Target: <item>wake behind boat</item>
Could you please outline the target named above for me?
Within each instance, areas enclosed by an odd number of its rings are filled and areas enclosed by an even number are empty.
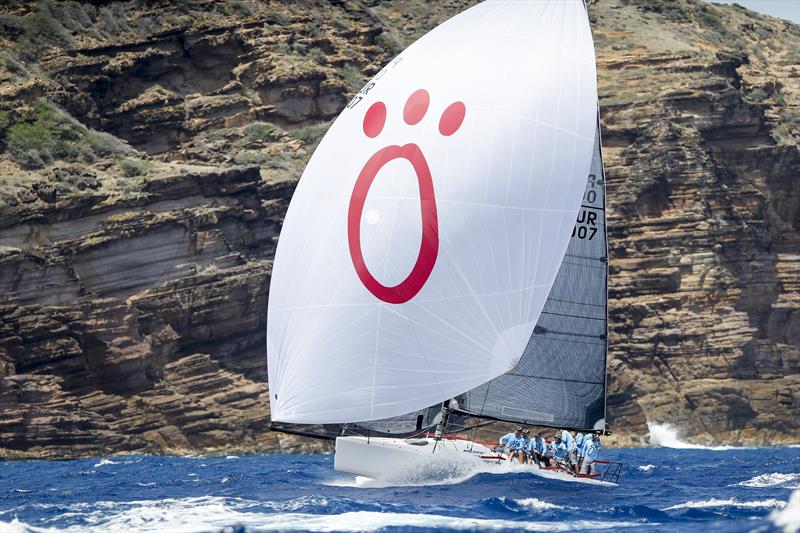
[[[273,429],[336,439],[335,469],[373,478],[438,462],[457,463],[460,458],[497,463],[498,454],[481,442],[446,437],[460,422],[488,420],[604,433],[605,429],[607,330],[607,254],[605,196],[593,43],[587,13],[581,0],[534,2],[484,2],[439,25],[393,60],[357,93],[326,134],[306,168],[290,204],[278,244],[269,295],[267,339]],[[601,474],[531,468],[539,476],[607,485]]]

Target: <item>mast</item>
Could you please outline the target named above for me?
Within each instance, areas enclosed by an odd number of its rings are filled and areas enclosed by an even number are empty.
[[[450,407],[450,402],[453,400],[447,400],[442,403],[441,414],[441,419],[437,425],[434,438],[437,440],[440,440],[444,434],[449,418],[451,410]]]

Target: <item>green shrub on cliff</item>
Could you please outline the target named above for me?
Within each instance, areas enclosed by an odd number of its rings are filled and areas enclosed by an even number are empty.
[[[5,118],[5,144],[12,158],[23,167],[34,169],[42,167],[57,160],[74,161],[80,160],[93,161],[96,157],[128,152],[132,149],[109,134],[90,130],[63,111],[45,100],[39,100],[35,105],[30,115],[20,117],[12,124],[8,114]]]
[[[74,39],[61,24],[59,14],[54,12],[51,2],[44,1],[37,6],[35,11],[18,18],[20,29],[20,35],[15,44],[18,51],[25,59],[32,59],[39,51],[48,46],[69,47],[74,44]]]
[[[30,168],[38,168],[57,159],[75,160],[79,153],[77,143],[85,134],[81,127],[67,116],[45,101],[40,101],[35,105],[33,120],[20,122],[14,124],[7,129],[6,142],[12,156],[21,165]]]
[[[118,163],[123,172],[126,177],[133,177],[143,175],[148,173],[152,165],[149,161],[133,158],[123,158],[118,161]]]

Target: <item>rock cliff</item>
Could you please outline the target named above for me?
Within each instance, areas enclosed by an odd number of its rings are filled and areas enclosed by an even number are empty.
[[[127,451],[320,450],[326,445],[270,432],[265,345],[266,302],[272,259],[282,219],[295,184],[319,137],[356,89],[400,49],[471,2],[378,1],[282,3],[194,0],[182,2],[40,2],[5,5],[0,19],[0,455],[57,457]],[[597,50],[609,206],[610,292],[609,415],[623,445],[647,442],[647,422],[671,422],[698,442],[775,443],[800,441],[800,195],[800,27],[738,8],[685,0],[601,0],[589,6]]]

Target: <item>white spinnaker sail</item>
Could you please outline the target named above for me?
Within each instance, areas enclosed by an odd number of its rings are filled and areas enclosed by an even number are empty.
[[[404,51],[367,84],[335,121],[309,162],[292,199],[279,240],[270,287],[267,335],[272,420],[295,423],[337,423],[365,421],[405,414],[458,395],[514,368],[525,349],[563,258],[580,205],[592,157],[597,99],[593,42],[586,13],[580,0],[484,2],[443,23]]]

